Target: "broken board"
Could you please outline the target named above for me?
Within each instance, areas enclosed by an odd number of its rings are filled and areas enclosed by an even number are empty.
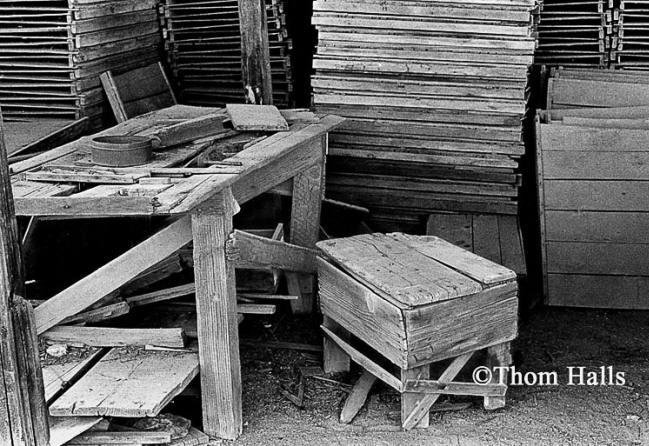
[[[55,416],[101,416],[138,417],[156,416],[171,400],[181,392],[198,373],[199,367],[198,354],[190,352],[150,351],[128,348],[114,348],[74,385],[50,406],[50,415]]]
[[[42,370],[45,393],[45,399],[48,404],[54,399],[71,383],[80,375],[89,368],[102,353],[103,349],[91,349],[87,354],[80,357],[66,359],[62,358],[56,363],[44,366]]]
[[[271,105],[235,104],[227,104],[226,108],[232,122],[234,129],[240,131],[285,131],[289,130],[289,126],[284,118],[276,107]]]

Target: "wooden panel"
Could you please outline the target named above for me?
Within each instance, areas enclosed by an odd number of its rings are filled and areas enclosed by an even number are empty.
[[[92,428],[100,422],[103,418],[93,417],[49,417],[50,423],[50,446],[62,446],[72,439]]]
[[[547,253],[547,265],[549,273],[594,274],[625,275],[649,275],[649,262],[647,262],[647,254],[649,250],[649,245],[644,244],[594,243],[564,242],[548,242],[546,247]]]
[[[640,309],[649,310],[649,277],[596,275],[562,274],[548,274],[548,303],[551,305],[599,308]]]
[[[449,242],[455,245],[469,250],[473,252],[473,239],[472,216],[467,214],[431,214],[428,219],[427,224],[427,235],[434,235],[440,237]]]
[[[649,182],[645,181],[589,181],[552,180],[544,182],[544,193],[546,210],[575,210],[630,211],[644,211],[649,210]]]
[[[604,212],[582,211],[545,211],[546,239],[550,241],[612,242],[619,243],[649,243],[649,213],[629,212]]]
[[[618,107],[642,105],[649,105],[649,87],[645,85],[641,85],[634,83],[616,83],[600,81],[565,79],[554,79],[552,85],[552,106],[548,108],[555,108],[557,105],[568,106],[601,107]]]
[[[578,151],[573,150],[568,152],[560,151],[543,151],[544,176],[545,180],[560,179],[627,180],[644,180],[649,179],[649,152],[625,152],[617,146],[609,146],[617,150],[605,151],[598,150]],[[642,146],[642,141],[638,141],[637,148],[645,148],[649,146]]]
[[[474,215],[473,221],[474,253],[487,259],[497,263],[501,263],[500,240],[497,215]]]
[[[629,151],[644,152],[649,144],[649,130],[639,129],[595,128],[554,124],[540,124],[541,140],[543,152],[552,151],[586,151],[590,152],[605,151],[611,151],[622,152]]]
[[[329,317],[382,354],[395,364],[402,367],[407,367],[406,348],[406,336],[404,323],[400,309],[388,302],[365,287],[350,276],[324,260],[319,258],[318,263],[319,272],[318,276],[321,308],[322,313]]]
[[[414,250],[409,246],[384,234],[364,234],[353,237],[319,242],[317,246],[344,269],[352,274],[360,281],[380,295],[394,302],[398,305],[411,307],[450,299],[478,292],[483,288],[479,283]],[[417,265],[418,269],[413,269],[413,265]]]
[[[42,369],[45,394],[45,400],[49,403],[61,393],[63,389],[72,383],[79,375],[83,373],[96,361],[103,351],[102,349],[91,349],[88,354],[80,358],[65,358],[65,362],[51,364],[43,367]]]
[[[226,108],[235,130],[246,131],[285,131],[289,129],[287,122],[276,107],[271,105],[235,104],[227,104]]]
[[[409,366],[411,367],[451,357],[510,340],[517,336],[518,313],[518,300],[516,296],[516,283],[490,289],[476,296],[471,296],[405,311],[406,328],[408,333]]]
[[[525,252],[523,244],[523,240],[517,216],[504,216],[502,215],[498,217],[498,223],[500,242],[501,264],[506,267],[513,270],[517,273],[523,275],[527,274]]]
[[[156,416],[168,402],[181,392],[198,373],[198,357],[196,353],[166,351],[162,352],[114,348],[74,385],[49,407],[52,416],[102,416],[137,417]]]

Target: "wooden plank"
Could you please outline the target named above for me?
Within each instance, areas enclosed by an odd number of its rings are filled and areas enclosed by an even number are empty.
[[[649,130],[643,129],[601,128],[596,128],[551,124],[540,124],[541,143],[544,155],[547,151],[608,152],[613,150],[621,152],[643,152],[649,141]]]
[[[339,417],[341,423],[347,424],[351,423],[364,404],[371,389],[377,378],[368,371],[364,371],[353,387],[344,404]]]
[[[96,417],[49,417],[50,423],[50,446],[62,446],[72,439],[95,426],[102,421],[102,418]]]
[[[342,239],[318,242],[317,246],[330,258],[368,287],[387,299],[401,306],[415,307],[475,293],[482,290],[480,283],[465,276],[413,249],[409,246],[388,236],[380,234],[368,234]],[[418,265],[417,271],[412,269],[412,265]]]
[[[473,219],[474,253],[491,261],[499,264],[501,263],[500,240],[497,215],[475,215]]]
[[[80,312],[110,293],[116,290],[147,269],[168,257],[191,241],[192,237],[189,218],[182,218],[172,224],[84,278],[51,298],[35,310],[37,332],[42,333],[68,317]]]
[[[473,252],[473,230],[472,223],[473,219],[471,215],[467,214],[430,214],[427,221],[427,227],[426,234],[437,236],[455,245]]]
[[[550,210],[545,212],[546,241],[588,242],[639,243],[649,243],[649,214],[640,212],[608,212],[586,211],[556,211]]]
[[[244,231],[235,230],[228,241],[228,256],[230,260],[234,261],[237,267],[242,268],[268,267],[291,271],[316,273],[316,259],[317,251],[278,240],[274,240],[248,233]]]
[[[589,243],[577,242],[546,242],[547,256],[547,267],[549,273],[596,274],[619,275],[649,275],[649,265],[646,261],[646,255],[649,245],[643,244],[626,244],[593,242]]]
[[[321,326],[322,329],[328,338],[329,338],[348,354],[353,361],[357,363],[366,370],[396,390],[401,392],[402,388],[402,384],[400,380],[354,348],[340,337],[325,327]]]
[[[48,365],[42,368],[45,395],[45,399],[47,403],[51,402],[62,393],[63,390],[71,384],[94,364],[103,353],[103,349],[92,349],[89,354],[81,358],[66,358],[65,362]]]
[[[632,212],[637,211],[642,212],[649,210],[649,182],[643,181],[610,181],[604,180],[600,181],[590,180],[575,181],[567,180],[550,180],[544,182],[545,210],[615,211]]]
[[[0,340],[0,428],[0,442],[6,444],[24,444],[28,446],[47,446],[49,442],[49,431],[34,319],[32,306],[23,299],[24,289],[20,242],[16,220],[4,138],[2,114],[0,111],[0,326],[4,327]]]
[[[127,314],[130,310],[130,305],[126,302],[116,302],[118,303],[111,304],[98,308],[84,312],[78,314],[67,318],[61,323],[64,325],[69,325],[77,323],[94,323],[118,317]]]
[[[515,279],[517,275],[511,270],[454,245],[444,240],[434,236],[410,236],[403,234],[392,234],[391,236],[396,240],[402,241],[412,248],[423,254],[468,276],[488,286]]]
[[[161,352],[138,350],[123,348],[114,348],[75,384],[50,406],[50,414],[55,417],[76,415],[85,417],[98,416],[139,417],[150,417],[158,415],[165,405],[181,392],[198,373],[198,357],[196,353],[167,351]]]
[[[504,396],[507,390],[507,385],[503,384],[482,384],[457,382],[443,383],[433,380],[415,380],[407,380],[404,388],[404,392],[409,392],[425,394],[454,395],[460,396],[499,397]]]
[[[166,446],[201,446],[209,444],[210,440],[209,436],[204,433],[193,427],[190,427],[188,435],[182,439],[174,440]]]
[[[513,270],[520,275],[527,275],[527,270],[526,261],[522,235],[517,216],[510,216],[498,215],[498,222],[500,245],[501,261],[502,265]]]
[[[236,439],[242,432],[241,376],[239,353],[238,323],[236,309],[236,289],[234,265],[227,261],[225,249],[227,239],[232,231],[232,217],[239,209],[230,189],[216,195],[213,201],[195,210],[192,216],[192,230],[194,238],[194,256],[201,378],[203,418],[203,430],[209,435],[229,439]]]
[[[253,103],[262,104],[273,104],[273,87],[272,83],[268,32],[267,13],[264,1],[260,0],[242,0],[238,3],[239,13],[239,22],[241,38],[241,52],[243,85],[248,95],[252,94]]]
[[[570,274],[559,274],[549,273],[548,278],[548,305],[594,308],[611,308],[645,310],[649,309],[649,278],[640,276],[625,276]]]
[[[646,180],[649,176],[649,152],[624,152],[622,147],[617,144],[610,147],[609,151],[594,150],[582,151],[547,151],[543,152],[544,174],[544,180],[562,179],[613,180]],[[638,144],[642,143],[639,139]]]
[[[577,106],[586,107],[621,107],[649,105],[649,88],[645,85],[641,85],[634,83],[615,83],[600,81],[565,79],[553,79],[551,95],[552,101],[547,108],[564,108]]]
[[[240,131],[288,131],[289,127],[285,119],[276,107],[271,105],[241,104],[227,104],[226,108],[232,122],[234,129]]]
[[[155,329],[133,328],[91,327],[65,326],[59,326],[52,328],[40,335],[44,339],[58,343],[99,347],[143,346],[148,345],[166,347],[181,348],[185,346],[185,337],[182,328],[159,328]]]
[[[71,445],[106,445],[115,444],[122,445],[131,444],[146,445],[167,444],[171,442],[171,432],[131,431],[107,431],[105,432],[91,432],[80,435],[71,440],[66,444]]]
[[[409,392],[401,394],[401,419],[405,429],[405,423],[416,408],[420,405],[423,400],[431,398],[431,396],[421,393],[415,393]],[[430,364],[407,369],[401,369],[401,373],[402,391],[409,380],[428,380],[430,376]],[[429,410],[426,410],[417,422],[408,427],[426,428],[429,427]]]

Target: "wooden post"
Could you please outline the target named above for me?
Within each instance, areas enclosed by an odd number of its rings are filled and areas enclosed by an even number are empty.
[[[233,440],[242,433],[241,371],[240,366],[237,306],[234,264],[226,259],[226,242],[232,231],[232,216],[238,212],[238,206],[229,188],[208,202],[198,207],[192,214],[192,230],[194,242],[194,265],[196,292],[197,316],[203,419],[203,431],[210,436]]]
[[[0,112],[0,444],[15,446],[47,446],[49,442],[49,430],[36,333],[32,308],[24,299],[24,284],[19,240],[2,126],[2,116]]]
[[[487,362],[486,366],[492,369],[493,373],[491,382],[495,384],[503,383],[507,382],[508,375],[507,371],[499,369],[498,371],[493,371],[493,368],[498,367],[508,367],[512,364],[512,359],[510,351],[510,342],[505,342],[507,343],[498,344],[487,349]],[[505,407],[506,401],[504,396],[502,397],[484,397],[484,408],[487,410],[495,410]]]
[[[261,103],[269,105],[273,102],[272,85],[267,17],[265,4],[265,0],[238,0],[240,24],[243,84],[246,94],[247,102]]]
[[[319,237],[321,209],[321,203],[324,196],[324,186],[325,164],[324,159],[326,147],[326,136],[323,136],[319,143],[323,156],[322,161],[294,177],[293,182],[292,203],[290,229],[290,242],[297,245],[313,248]],[[296,275],[286,274],[290,293],[301,295],[301,300],[291,302],[291,306],[294,313],[312,313],[314,305],[314,284],[313,275],[302,274]]]

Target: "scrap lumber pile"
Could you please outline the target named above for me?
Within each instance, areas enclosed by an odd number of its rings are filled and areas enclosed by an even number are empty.
[[[647,120],[649,109],[649,81],[642,74],[605,70],[556,70],[549,83],[548,109],[539,112],[536,121],[537,165],[545,295],[549,305],[633,309],[647,309],[649,270],[646,257],[649,247],[649,149],[649,124]]]
[[[27,0],[10,1],[2,0],[0,4],[0,103],[5,118],[29,118],[42,117],[66,119],[89,117],[95,127],[106,108],[98,76],[106,70],[123,71],[158,60],[161,41],[157,12],[157,0],[56,0],[40,3]]]
[[[341,128],[331,134],[327,186],[328,196],[370,208],[376,229],[386,229],[385,222],[413,223],[435,210],[506,214],[516,214],[519,181],[518,166],[524,150],[521,140],[521,120],[526,111],[526,88],[528,67],[532,62],[535,45],[533,15],[535,3],[531,0],[480,1],[419,1],[365,0],[351,3],[338,0],[319,0],[314,3],[314,22],[319,34],[317,53],[314,60],[315,75],[312,80],[316,111],[336,114],[349,118]]]
[[[195,105],[222,106],[227,103],[241,102],[243,98],[241,59],[241,41],[238,5],[236,0],[166,0],[161,7],[161,17],[165,38],[165,45],[169,63],[178,82],[181,102]],[[290,54],[292,43],[288,37],[284,12],[284,0],[266,0],[266,7],[273,87],[273,100],[275,105],[286,107],[292,103],[292,80]]]
[[[605,67],[608,66],[613,30],[613,11],[604,0],[544,0],[540,16],[539,31],[539,43],[535,58],[535,63],[551,65]]]

